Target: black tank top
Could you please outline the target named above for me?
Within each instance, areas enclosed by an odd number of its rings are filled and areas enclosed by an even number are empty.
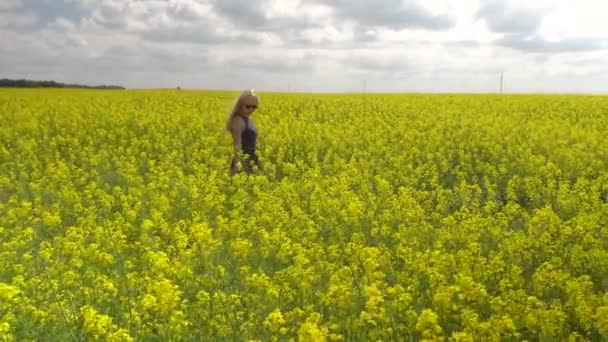
[[[256,147],[256,143],[258,132],[256,126],[250,118],[246,116],[241,116],[245,123],[245,127],[242,132],[241,139],[241,144],[243,152],[250,155],[255,155]]]

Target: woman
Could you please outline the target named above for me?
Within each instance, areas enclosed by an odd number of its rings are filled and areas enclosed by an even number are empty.
[[[253,112],[258,108],[259,100],[254,90],[246,90],[241,93],[236,102],[228,118],[226,126],[227,130],[230,131],[233,139],[233,154],[231,164],[231,171],[233,175],[239,172],[239,163],[247,174],[252,174],[254,163],[258,168],[262,168],[256,153],[256,143],[258,132],[256,127],[250,117]]]

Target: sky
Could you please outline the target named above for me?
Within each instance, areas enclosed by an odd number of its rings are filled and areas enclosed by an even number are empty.
[[[499,92],[502,73],[504,93],[608,93],[608,21],[604,18],[608,10],[608,1],[598,0],[268,0],[253,1],[233,0],[0,0],[0,78],[21,78],[93,85],[121,85],[128,88],[253,89],[260,91],[329,92]]]

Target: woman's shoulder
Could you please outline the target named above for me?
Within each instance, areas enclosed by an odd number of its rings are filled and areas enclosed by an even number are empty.
[[[244,118],[240,115],[233,115],[230,120],[229,124],[232,129],[239,128],[241,128],[245,126],[245,118]]]

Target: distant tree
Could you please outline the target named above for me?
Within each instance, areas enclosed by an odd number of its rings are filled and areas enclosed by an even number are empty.
[[[14,80],[16,79],[0,79],[0,87],[21,88],[74,88],[97,89],[117,89],[124,90],[125,88],[121,86],[111,85],[106,85],[92,86],[76,84],[66,84],[53,81],[38,81],[22,79]]]

